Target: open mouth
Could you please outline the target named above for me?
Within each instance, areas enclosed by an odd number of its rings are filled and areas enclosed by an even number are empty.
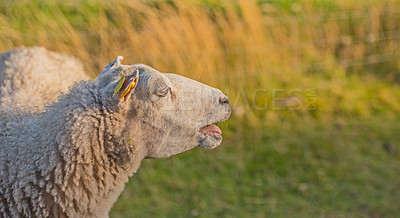
[[[214,124],[210,124],[200,128],[199,132],[203,134],[203,136],[199,142],[200,142],[200,146],[207,149],[212,149],[218,146],[222,141],[222,131],[219,127]]]
[[[208,119],[203,121],[199,126],[203,126],[198,130],[199,139],[198,137],[199,142],[198,146],[199,146],[206,149],[212,149],[216,147],[221,144],[223,138],[222,135],[222,131],[218,126],[213,123],[217,122],[221,122],[224,121],[228,119],[231,113],[231,111],[230,106],[227,111],[220,111],[223,113],[215,115],[216,118],[219,117],[219,119],[211,119],[213,120]]]
[[[210,124],[210,125],[205,126],[200,129],[200,133],[201,132],[205,134],[213,136],[221,137],[222,133],[222,131],[219,127],[214,124]]]

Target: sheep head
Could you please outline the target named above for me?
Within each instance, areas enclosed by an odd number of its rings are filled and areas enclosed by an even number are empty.
[[[121,65],[122,58],[120,55],[116,60],[105,67],[95,82],[103,102],[109,109],[123,117],[124,125],[113,134],[126,142],[133,141],[136,146],[145,151],[145,158],[164,158],[198,147],[209,149],[216,148],[222,141],[222,131],[214,123],[226,120],[230,117],[231,109],[227,97],[219,90],[185,77],[174,74],[161,73],[150,67],[142,64],[132,65]]]

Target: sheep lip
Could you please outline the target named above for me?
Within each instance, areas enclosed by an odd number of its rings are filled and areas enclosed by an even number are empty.
[[[207,134],[205,135],[217,136],[217,138],[221,136],[222,135],[222,131],[219,127],[214,124],[209,124],[211,125],[207,125],[199,129],[201,130],[198,130],[202,133]]]
[[[199,146],[206,149],[213,149],[222,143],[222,131],[216,125],[212,124],[202,127],[199,131],[199,132],[202,136],[199,139]]]

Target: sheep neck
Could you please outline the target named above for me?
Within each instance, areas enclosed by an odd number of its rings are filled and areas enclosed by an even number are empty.
[[[125,119],[119,115],[106,110],[101,110],[101,105],[90,105],[84,102],[93,102],[93,100],[84,100],[90,97],[90,89],[82,92],[75,92],[71,90],[70,94],[63,96],[60,101],[52,105],[47,112],[43,113],[38,120],[39,124],[34,129],[50,130],[48,134],[43,132],[42,136],[54,135],[51,146],[43,147],[52,147],[58,152],[47,152],[48,156],[43,156],[43,162],[50,163],[54,162],[51,172],[40,172],[41,176],[50,178],[54,185],[54,192],[49,191],[47,199],[54,202],[45,205],[52,205],[62,211],[67,211],[72,214],[65,214],[73,217],[80,216],[107,217],[109,211],[119,195],[123,190],[128,178],[136,172],[145,156],[146,152],[139,150],[139,140],[121,137],[122,130],[125,125]],[[53,120],[58,117],[63,122],[57,122],[57,126],[53,125],[51,129],[45,127],[49,120]],[[69,98],[68,102],[62,98]],[[49,169],[47,165],[42,169]]]

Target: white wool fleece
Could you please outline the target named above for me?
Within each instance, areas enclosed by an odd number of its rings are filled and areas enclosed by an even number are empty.
[[[42,110],[44,106],[56,100],[58,95],[62,92],[65,92],[77,81],[90,79],[85,73],[82,63],[77,59],[67,55],[55,53],[40,47],[33,47],[29,48],[23,47],[8,51],[0,54],[0,107],[15,108],[26,110]]]

